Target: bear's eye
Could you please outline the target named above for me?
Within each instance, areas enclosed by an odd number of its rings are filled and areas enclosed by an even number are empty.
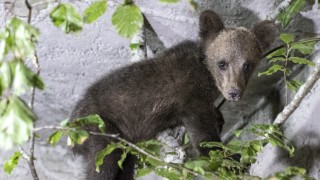
[[[218,65],[221,70],[226,70],[228,65],[225,61],[221,61],[217,63],[219,64]]]
[[[246,64],[245,63],[243,67],[244,71],[251,71],[253,68],[253,64],[247,63]]]

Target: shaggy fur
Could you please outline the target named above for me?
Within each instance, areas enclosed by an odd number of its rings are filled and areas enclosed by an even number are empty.
[[[273,41],[275,26],[271,21],[265,21],[255,26],[253,31],[243,28],[225,28],[220,18],[212,11],[204,11],[200,18],[200,42],[186,41],[171,48],[154,58],[141,61],[117,70],[105,76],[89,87],[83,97],[77,104],[71,116],[71,120],[92,114],[99,114],[107,126],[107,133],[115,133],[120,134],[122,138],[134,143],[155,138],[158,133],[166,129],[184,125],[190,136],[190,141],[194,148],[202,155],[206,155],[210,151],[199,147],[199,143],[205,141],[220,141],[220,133],[224,122],[220,112],[214,106],[214,102],[221,91],[228,100],[239,100],[247,83],[249,77],[263,50]],[[95,154],[107,146],[110,140],[97,136],[92,136],[82,145],[76,145],[73,151],[83,155],[86,160],[86,179],[98,180],[103,179],[133,179],[134,173],[134,156],[129,155],[125,161],[123,171],[116,165],[122,153],[119,149],[106,157],[99,173],[95,171]],[[87,126],[85,130],[98,131],[97,127]],[[227,69],[221,69],[222,60],[227,65]]]

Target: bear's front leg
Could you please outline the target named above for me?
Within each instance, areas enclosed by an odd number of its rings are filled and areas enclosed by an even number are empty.
[[[196,156],[202,155],[207,156],[211,149],[207,148],[200,147],[200,142],[211,142],[209,141],[221,142],[220,134],[222,129],[222,126],[224,122],[222,115],[214,106],[202,101],[194,100],[187,105],[185,113],[186,113],[186,117],[183,119],[183,123],[190,138],[190,142],[192,146],[196,151]]]

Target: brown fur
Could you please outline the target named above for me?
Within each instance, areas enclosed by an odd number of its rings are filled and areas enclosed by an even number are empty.
[[[158,133],[166,129],[181,125],[185,126],[193,146],[203,155],[207,155],[208,149],[199,148],[199,143],[205,141],[220,141],[220,134],[224,120],[219,111],[214,108],[214,102],[221,91],[226,98],[232,100],[239,100],[253,68],[248,71],[242,69],[245,63],[256,64],[261,54],[262,49],[272,42],[268,36],[274,34],[274,23],[266,21],[261,25],[265,27],[256,26],[255,31],[251,31],[244,28],[225,28],[220,18],[213,11],[205,11],[200,18],[200,42],[185,41],[171,48],[154,58],[141,61],[117,70],[100,79],[90,87],[75,108],[71,116],[71,120],[92,114],[99,114],[107,126],[107,133],[118,133],[124,138],[134,143],[155,138]],[[106,157],[100,173],[95,172],[95,158],[96,152],[101,150],[109,143],[108,139],[92,135],[84,144],[75,146],[74,151],[83,155],[87,161],[86,174],[86,179],[133,179],[134,157],[130,154],[124,163],[124,171],[118,168],[117,163],[122,151],[116,151]],[[223,60],[228,64],[228,68],[224,70],[219,69],[219,63]],[[230,91],[233,87],[240,89],[240,94],[233,93],[231,98]],[[97,131],[96,127],[89,126],[84,128],[91,131]],[[264,31],[267,27],[271,31]],[[268,33],[263,35],[259,33]]]

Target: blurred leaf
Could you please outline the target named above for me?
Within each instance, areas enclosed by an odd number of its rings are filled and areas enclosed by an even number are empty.
[[[2,61],[7,53],[8,53],[8,48],[6,44],[6,39],[8,38],[9,32],[6,30],[0,30],[0,61]]]
[[[146,175],[152,172],[152,169],[150,168],[143,168],[141,169],[137,169],[137,173],[135,178],[141,177]]]
[[[133,4],[125,4],[119,6],[114,13],[112,17],[112,23],[114,26],[119,35],[123,36],[127,38],[130,38],[140,30],[143,24],[143,17],[141,12],[140,11],[139,7]]]
[[[291,48],[294,49],[298,50],[299,51],[304,54],[309,54],[313,51],[314,47],[317,42],[318,41],[312,41],[314,42],[302,43],[298,42],[296,43],[292,43],[292,44]]]
[[[281,48],[273,52],[268,55],[267,56],[268,59],[270,59],[274,57],[283,56],[285,55],[287,51],[286,48]]]
[[[178,0],[160,0],[160,2],[167,3],[176,3],[180,1]]]
[[[83,20],[84,22],[89,24],[94,22],[95,21],[106,12],[107,8],[107,0],[100,0],[91,4],[84,12],[83,16]]]
[[[137,50],[140,48],[140,43],[131,43],[130,46],[130,48],[132,51]]]
[[[271,75],[279,71],[285,71],[285,68],[283,66],[276,64],[272,65],[267,71],[263,72],[259,72],[258,75],[258,76],[267,75]]]
[[[38,75],[33,72],[21,62],[17,62],[15,66],[14,71],[15,77],[14,75],[13,85],[14,93],[17,95],[24,93],[33,86],[39,89],[44,89],[44,84],[42,80]]]
[[[11,148],[13,144],[19,145],[25,142],[29,139],[33,126],[33,121],[35,120],[35,116],[33,113],[23,101],[17,97],[13,96],[7,101],[6,108],[0,118],[0,147],[4,148],[5,149],[9,149]]]
[[[232,133],[234,133],[236,137],[240,137],[240,136],[243,131],[243,129],[239,129],[241,130],[236,130]]]
[[[288,44],[293,41],[294,35],[292,34],[280,34],[280,39],[286,44]]]
[[[197,10],[199,6],[197,2],[193,0],[188,0],[188,1],[191,6],[193,10]]]
[[[71,4],[65,3],[61,3],[52,10],[50,14],[51,21],[52,21],[54,25],[62,30],[66,33],[74,33],[82,31],[83,23],[81,16],[75,9]]]
[[[108,144],[106,148],[101,151],[99,151],[96,155],[95,161],[96,163],[96,171],[99,172],[100,172],[100,167],[103,163],[105,156],[106,156],[110,154],[116,149],[118,148],[116,143],[110,143],[112,144]]]
[[[295,63],[301,64],[305,64],[310,66],[314,66],[317,65],[313,62],[309,60],[303,58],[295,57],[291,57],[288,59]]]
[[[7,32],[6,37],[6,51],[7,51],[11,50],[16,58],[21,59],[26,57],[30,57],[30,58],[34,57],[36,42],[40,34],[38,30],[29,24],[22,21],[17,18],[13,18],[9,23],[6,28]]]
[[[291,1],[290,5],[284,9],[282,9],[276,18],[276,19],[280,21],[282,26],[282,27],[286,28],[289,23],[292,17],[292,16],[301,11],[305,4],[305,0],[294,0],[292,1]]]
[[[20,158],[23,155],[20,152],[16,151],[12,157],[5,162],[4,166],[4,170],[7,174],[11,174],[12,170],[15,168],[18,163]]]
[[[292,80],[290,81],[286,81],[288,87],[291,91],[296,93],[297,89],[301,87],[302,83],[296,80]]]
[[[63,135],[64,133],[60,130],[56,131],[55,133],[51,134],[49,138],[48,139],[49,144],[56,145]]]
[[[5,61],[0,64],[0,86],[4,89],[8,89],[11,85],[13,80],[14,74],[13,70],[11,66],[12,66],[12,62],[7,62]],[[1,92],[0,95],[2,94]]]

